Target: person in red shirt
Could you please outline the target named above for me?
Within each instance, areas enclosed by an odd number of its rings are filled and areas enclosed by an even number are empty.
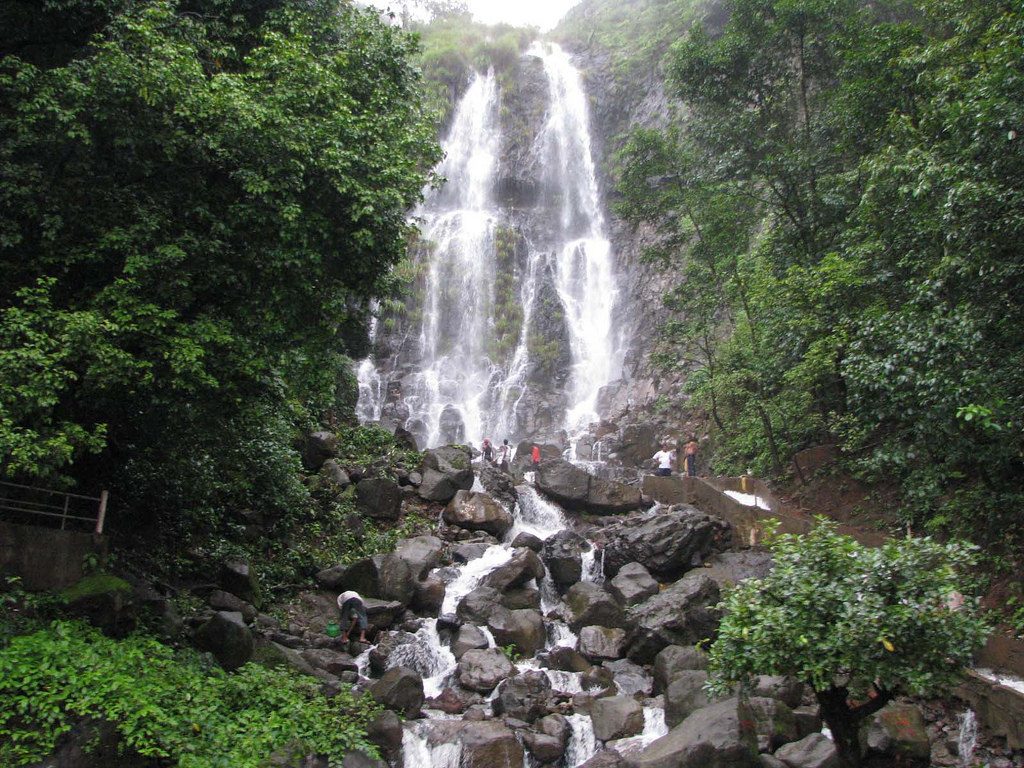
[[[539,465],[541,461],[541,453],[539,448],[536,444],[532,447],[531,458],[533,467],[536,469]]]

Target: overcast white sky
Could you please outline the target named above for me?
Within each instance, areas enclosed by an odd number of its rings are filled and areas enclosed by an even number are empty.
[[[507,23],[523,26],[537,26],[546,31],[553,27],[570,8],[581,0],[467,0],[470,10],[478,21],[488,24]],[[373,5],[383,8],[401,9],[402,0],[370,0]],[[412,0],[410,6],[416,3]]]

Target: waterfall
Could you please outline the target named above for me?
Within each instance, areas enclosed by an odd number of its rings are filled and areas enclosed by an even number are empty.
[[[976,713],[969,708],[959,715],[958,749],[959,763],[962,768],[970,768],[977,743],[978,732],[977,728]]]
[[[569,395],[570,408],[566,416],[566,427],[571,431],[578,431],[597,419],[596,402],[599,390],[618,374],[612,329],[612,314],[617,294],[609,241],[606,232],[591,145],[587,101],[580,76],[567,53],[555,45],[538,43],[529,52],[541,59],[548,77],[550,96],[549,118],[541,137],[547,180],[551,187],[560,191],[561,207],[555,242],[557,290],[565,311],[573,363]]]
[[[413,290],[404,316],[396,321],[400,332],[381,329],[377,348],[383,359],[361,361],[358,367],[359,401],[356,412],[362,422],[383,420],[406,427],[424,448],[454,442],[480,443],[483,437],[516,439],[566,430],[574,436],[599,418],[595,408],[600,388],[619,375],[621,361],[611,321],[618,293],[591,144],[587,100],[581,77],[566,53],[553,44],[535,44],[525,56],[541,64],[533,71],[547,80],[547,111],[538,114],[531,150],[537,200],[522,208],[496,193],[509,171],[503,165],[502,94],[493,71],[476,75],[457,106],[447,135],[442,142],[446,156],[437,173],[447,181],[441,188],[427,191],[423,204],[414,213],[423,235],[413,252]]]

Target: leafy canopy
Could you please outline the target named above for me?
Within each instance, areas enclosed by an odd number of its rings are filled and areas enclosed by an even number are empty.
[[[0,475],[111,489],[115,515],[151,518],[172,509],[175,517],[206,516],[228,508],[290,509],[296,505],[294,434],[331,416],[349,417],[352,405],[351,357],[365,353],[369,302],[396,289],[390,270],[404,255],[411,228],[406,213],[417,203],[440,155],[414,57],[418,49],[414,37],[380,22],[375,13],[338,0],[153,0],[52,0],[5,3],[0,45],[0,411]]]
[[[740,582],[719,606],[726,612],[710,654],[710,672],[714,687],[722,691],[757,674],[790,675],[804,681],[818,693],[840,688],[856,698],[865,698],[871,691],[931,695],[954,684],[989,631],[979,615],[977,598],[964,597],[975,560],[975,549],[958,543],[941,544],[931,539],[893,538],[877,549],[869,548],[836,531],[836,524],[820,518],[815,528],[805,536],[779,535],[769,539],[775,567],[766,578]]]

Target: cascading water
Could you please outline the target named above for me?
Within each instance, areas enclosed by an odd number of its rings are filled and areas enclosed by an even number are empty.
[[[549,118],[540,139],[548,184],[560,192],[561,208],[553,244],[555,249],[557,290],[565,311],[573,362],[566,425],[570,432],[579,430],[597,419],[596,404],[598,391],[618,373],[611,323],[617,292],[609,242],[607,238],[591,145],[587,102],[580,75],[565,52],[555,45],[538,43],[529,52],[541,59],[548,77],[550,96]]]
[[[617,287],[591,147],[587,102],[580,76],[565,52],[551,44],[536,44],[526,55],[539,61],[549,89],[546,116],[538,125],[531,151],[536,167],[534,208],[523,210],[496,193],[502,178],[502,96],[493,72],[476,76],[458,105],[444,146],[447,157],[437,171],[448,183],[430,193],[416,214],[424,236],[414,256],[420,276],[400,333],[382,346],[393,356],[384,362],[363,361],[358,368],[360,420],[390,420],[410,430],[424,448],[451,442],[479,443],[484,437],[517,439],[566,430],[575,435],[596,419],[597,394],[621,368],[612,326]]]

